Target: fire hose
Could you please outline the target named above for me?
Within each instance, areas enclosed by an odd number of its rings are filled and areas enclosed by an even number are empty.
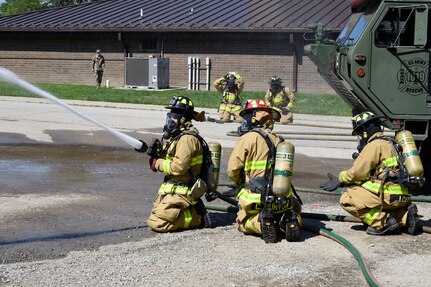
[[[311,224],[303,223],[303,228],[309,231],[326,237],[340,244],[350,251],[357,261],[367,282],[371,286],[381,286],[372,274],[365,259],[359,251],[347,240],[341,236],[328,230],[322,228],[316,227]],[[337,221],[359,223],[363,222],[359,219],[353,216],[337,215],[333,215],[314,213],[309,213],[303,212],[301,214],[302,218],[306,218],[311,219],[327,221]],[[238,201],[232,198],[228,197],[217,191],[214,191],[220,199],[233,205],[230,206],[218,206],[208,205],[204,206],[209,210],[212,210],[231,213],[235,213],[239,210],[238,205]],[[321,192],[317,189],[307,188],[296,188],[297,191],[310,192],[326,194],[332,194],[337,195],[341,194],[340,189],[336,192]],[[430,198],[426,196],[412,196],[412,201],[431,202]],[[423,232],[431,234],[431,227],[422,226]]]
[[[359,264],[362,272],[366,280],[370,286],[381,286],[372,274],[370,269],[365,259],[362,255],[349,241],[337,234],[325,229],[313,226],[312,224],[303,223],[303,228],[309,231],[323,236],[333,240],[343,246],[350,251],[355,258]],[[301,213],[303,218],[307,218],[325,220],[347,221],[350,222],[361,222],[359,219],[349,216],[332,215],[309,213]],[[216,206],[206,205],[207,210],[212,210],[225,212],[234,213],[238,211],[238,206]]]
[[[92,118],[73,108],[69,105],[64,102],[46,91],[42,90],[26,81],[20,78],[20,77],[9,70],[2,67],[0,67],[0,77],[25,89],[41,97],[45,98],[54,102],[58,104],[82,118],[97,125],[98,126],[106,130],[110,133],[116,137],[134,148],[138,151],[146,152],[147,145],[143,142],[132,137],[128,135],[118,131]]]

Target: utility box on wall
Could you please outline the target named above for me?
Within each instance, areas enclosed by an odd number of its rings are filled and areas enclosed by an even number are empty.
[[[164,89],[169,87],[169,58],[142,58],[126,57],[125,60],[125,87],[130,88]]]

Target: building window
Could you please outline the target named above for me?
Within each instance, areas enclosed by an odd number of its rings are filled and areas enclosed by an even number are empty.
[[[158,52],[159,48],[158,38],[146,38],[145,39],[141,39],[140,44],[140,51],[143,52]]]

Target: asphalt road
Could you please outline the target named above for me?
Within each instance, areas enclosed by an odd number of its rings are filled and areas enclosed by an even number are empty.
[[[367,286],[354,257],[338,244],[303,229],[300,241],[291,245],[285,241],[272,245],[264,244],[259,237],[245,236],[235,230],[235,215],[211,211],[210,216],[216,227],[212,229],[196,230],[167,234],[158,234],[149,230],[145,224],[163,174],[149,171],[147,155],[137,152],[105,131],[81,119],[60,107],[44,100],[35,99],[0,97],[0,286],[166,286],[304,286]],[[369,262],[378,279],[385,286],[425,286],[431,266],[431,245],[428,233],[413,237],[400,233],[386,237],[367,236],[360,224],[312,221],[319,226],[325,226],[343,236],[355,244]],[[295,115],[295,124],[291,126],[276,126],[296,147],[293,184],[297,187],[317,188],[325,179],[327,172],[337,173],[351,165],[350,156],[357,144],[346,134],[347,140],[334,140],[329,133],[349,134],[349,118]],[[72,101],[73,107],[116,129],[142,140],[159,137],[166,112],[162,107],[79,102]],[[218,141],[223,145],[222,171],[226,170],[229,153],[237,138],[226,135],[239,124],[219,124],[207,122],[196,124],[207,141]],[[338,205],[338,196],[301,192],[304,212],[346,214]],[[431,210],[428,204],[419,203],[419,210],[426,224],[430,225]],[[316,139],[304,133],[324,133]],[[228,206],[218,200],[208,204]],[[311,127],[310,123],[334,128]],[[293,134],[307,139],[289,139]],[[226,176],[222,174],[222,183],[228,183]],[[209,115],[215,117],[215,110],[208,110]],[[221,186],[220,191],[229,189]]]

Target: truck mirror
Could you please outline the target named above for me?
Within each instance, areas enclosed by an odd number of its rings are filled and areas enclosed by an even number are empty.
[[[415,9],[415,22],[414,41],[414,45],[416,46],[425,47],[426,44],[428,39],[427,40],[428,18],[428,7],[425,5],[423,6]]]

